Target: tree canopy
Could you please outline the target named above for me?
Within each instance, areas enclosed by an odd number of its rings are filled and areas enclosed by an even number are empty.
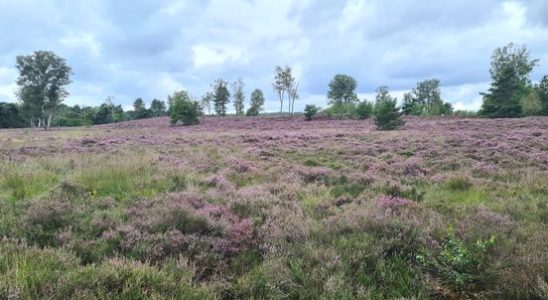
[[[355,92],[357,86],[357,82],[353,77],[346,75],[340,74],[336,74],[329,84],[328,98],[330,105],[340,105],[353,104],[359,100]]]
[[[530,54],[525,45],[519,46],[511,43],[503,47],[496,49],[492,55],[490,73],[492,81],[488,92],[480,94],[483,96],[483,102],[480,113],[488,117],[518,117],[522,115],[522,107],[520,103],[522,98],[528,96],[530,84],[529,75],[539,60],[530,58]]]
[[[19,76],[17,80],[19,87],[17,94],[22,106],[32,125],[46,128],[47,130],[50,126],[52,117],[63,100],[69,93],[64,87],[71,83],[70,77],[71,73],[71,69],[63,58],[50,51],[37,51],[30,55],[16,56],[16,67],[19,72]]]

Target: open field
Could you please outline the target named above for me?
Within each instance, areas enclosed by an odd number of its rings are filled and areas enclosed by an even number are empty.
[[[0,236],[0,299],[70,298],[175,299],[265,299],[358,299],[429,298],[548,299],[548,118],[481,119],[407,118],[403,129],[390,132],[376,131],[371,120],[323,120],[306,122],[299,118],[206,118],[200,126],[170,127],[167,117],[100,126],[37,131],[25,129],[0,131]]]

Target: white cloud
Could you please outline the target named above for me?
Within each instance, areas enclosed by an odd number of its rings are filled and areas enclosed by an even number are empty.
[[[75,49],[76,50],[84,50],[89,52],[92,56],[96,57],[100,56],[102,47],[93,34],[88,32],[71,32],[60,38],[60,42],[63,46]]]
[[[194,68],[211,67],[217,67],[229,62],[234,63],[240,63],[244,64],[248,62],[248,55],[244,49],[240,47],[228,45],[208,45],[200,44],[192,47],[193,52],[194,56]]]
[[[186,88],[194,95],[201,95],[209,90],[211,82],[220,77],[230,81],[243,76],[248,90],[259,87],[265,92],[267,109],[278,110],[278,103],[271,87],[274,66],[291,65],[300,84],[302,108],[309,101],[324,106],[328,82],[337,73],[352,75],[358,82],[358,92],[371,100],[377,86],[387,85],[394,90],[393,94],[401,98],[401,92],[414,87],[416,82],[433,77],[441,79],[443,97],[460,108],[477,108],[480,100],[478,93],[486,90],[489,79],[489,60],[493,50],[508,43],[527,44],[533,57],[541,59],[540,65],[532,74],[533,82],[545,74],[548,57],[548,19],[544,13],[548,7],[543,0],[502,1],[498,0],[420,1],[343,0],[339,1],[319,0],[226,0],[192,1],[185,0],[135,1],[129,6],[122,1],[94,0],[71,1],[65,0],[19,0],[0,1],[0,25],[3,41],[0,45],[0,69],[13,70],[0,76],[0,96],[12,99],[17,75],[13,67],[15,56],[38,50],[51,50],[66,59],[75,72],[67,103],[87,102],[80,104],[97,105],[108,95],[114,96],[121,104],[130,105],[137,96],[145,99],[162,98],[176,89]]]

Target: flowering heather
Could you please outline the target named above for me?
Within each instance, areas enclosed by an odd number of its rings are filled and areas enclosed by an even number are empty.
[[[249,298],[402,299],[424,298],[541,299],[548,283],[548,265],[545,251],[548,247],[548,122],[547,118],[499,119],[473,119],[430,117],[406,117],[405,127],[391,132],[377,131],[371,120],[331,120],[323,118],[305,123],[302,117],[275,117],[229,118],[205,117],[200,125],[172,127],[166,117],[81,128],[42,130],[0,130],[0,298],[12,295],[22,298],[99,298],[103,295],[117,295],[130,282],[136,285],[136,295],[154,295],[158,298],[179,298],[181,289],[199,298],[245,299]]]

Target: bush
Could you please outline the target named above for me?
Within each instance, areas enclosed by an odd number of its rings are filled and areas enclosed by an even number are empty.
[[[185,125],[192,125],[199,124],[199,117],[201,114],[201,108],[198,102],[194,101],[187,97],[183,97],[182,95],[175,95],[172,99],[170,110],[171,116],[171,124],[174,125],[181,121]]]
[[[365,119],[370,118],[373,113],[374,109],[374,107],[373,103],[366,101],[362,101],[364,102],[361,102],[356,106],[355,111],[356,116],[360,119]]]
[[[352,117],[356,114],[356,108],[354,104],[352,103],[348,103],[350,104],[335,104],[330,107],[327,109],[327,113],[330,118],[341,119]]]
[[[399,108],[397,105],[396,99],[385,99],[377,103],[375,109],[375,123],[378,129],[383,130],[393,130],[397,129],[405,124],[401,117],[401,113]]]
[[[304,113],[305,116],[308,121],[312,120],[312,119],[320,109],[321,108],[314,105],[309,104],[305,106]]]

